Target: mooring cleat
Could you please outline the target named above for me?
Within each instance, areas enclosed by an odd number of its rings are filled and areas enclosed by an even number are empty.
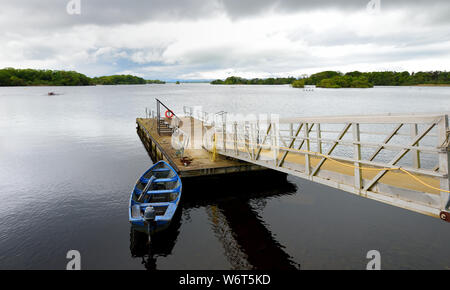
[[[445,221],[450,222],[450,213],[448,212],[441,212],[440,214],[440,218]]]

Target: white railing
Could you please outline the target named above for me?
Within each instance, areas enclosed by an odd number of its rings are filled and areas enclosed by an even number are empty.
[[[203,111],[193,107],[185,106],[183,108],[184,115],[188,117],[192,117],[202,122],[204,122],[205,126],[211,126],[217,123],[219,123],[224,122],[226,118],[227,112],[223,111],[220,111],[216,113],[211,113]]]
[[[256,164],[328,185],[363,196],[419,212],[449,220],[450,193],[449,170],[449,127],[447,115],[390,115],[388,116],[355,116],[294,118],[263,122],[255,120],[228,122],[216,118],[211,124],[209,138],[205,139],[204,147],[220,154]]]

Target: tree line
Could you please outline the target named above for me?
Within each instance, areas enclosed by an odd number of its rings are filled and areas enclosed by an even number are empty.
[[[146,80],[147,84],[163,84],[167,83],[165,81],[157,80]]]
[[[291,86],[301,88],[307,85],[315,85],[319,87],[330,88],[353,88],[351,87],[366,88],[376,86],[403,86],[426,85],[450,85],[450,72],[442,71],[417,72],[409,73],[408,71],[400,72],[389,71],[379,72],[363,72],[355,71],[344,74],[340,72],[332,71],[326,71],[314,74],[309,77],[301,78],[293,82]]]
[[[242,84],[249,85],[276,85],[293,84],[291,83],[297,79],[295,77],[279,78],[269,78],[263,79],[257,78],[251,79],[247,79],[239,77],[232,76],[222,80],[218,79],[211,82],[211,84],[218,85],[244,85]]]
[[[344,74],[334,71],[325,71],[318,73],[314,74],[309,77],[301,78],[293,82],[292,86],[296,88],[302,88],[306,85],[314,85],[318,87],[327,88],[371,88],[375,85],[369,80],[369,78],[361,73],[356,73],[356,72]]]
[[[4,69],[0,69],[0,86],[77,86],[100,85],[108,85],[143,84],[151,83],[162,84],[166,82],[158,80],[146,80],[140,77],[129,75],[115,75],[90,78],[83,74],[73,71],[45,70],[23,69],[6,68]]]
[[[290,77],[286,78],[248,79],[232,76],[222,80],[218,79],[211,82],[211,84],[232,85],[246,84],[247,85],[278,85],[289,84],[297,88],[302,88],[306,85],[314,85],[318,87],[329,88],[370,88],[374,86],[403,86],[426,85],[450,85],[450,72],[442,71],[416,72],[410,73],[406,71],[402,72],[387,71],[381,72],[361,72],[357,71],[349,72],[344,74],[337,71],[325,71],[310,75],[309,77],[302,77],[298,78]]]

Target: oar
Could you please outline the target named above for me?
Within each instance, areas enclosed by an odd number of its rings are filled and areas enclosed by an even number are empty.
[[[151,177],[148,182],[144,189],[143,190],[140,196],[139,196],[137,200],[138,202],[142,202],[143,196],[144,198],[148,191],[148,190],[153,182],[156,178],[155,176],[151,176]]]

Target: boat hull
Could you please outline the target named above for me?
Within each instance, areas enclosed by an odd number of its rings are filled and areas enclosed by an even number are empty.
[[[177,209],[181,197],[182,189],[181,180],[175,170],[167,162],[160,161],[147,170],[137,181],[135,186],[131,193],[129,201],[129,221],[134,228],[139,231],[148,233],[148,225],[143,216],[146,207],[153,207],[157,213],[153,223],[151,234],[162,231],[168,228]],[[143,191],[145,199],[141,201]],[[165,197],[169,200],[160,199]],[[157,199],[157,201],[152,200]]]

